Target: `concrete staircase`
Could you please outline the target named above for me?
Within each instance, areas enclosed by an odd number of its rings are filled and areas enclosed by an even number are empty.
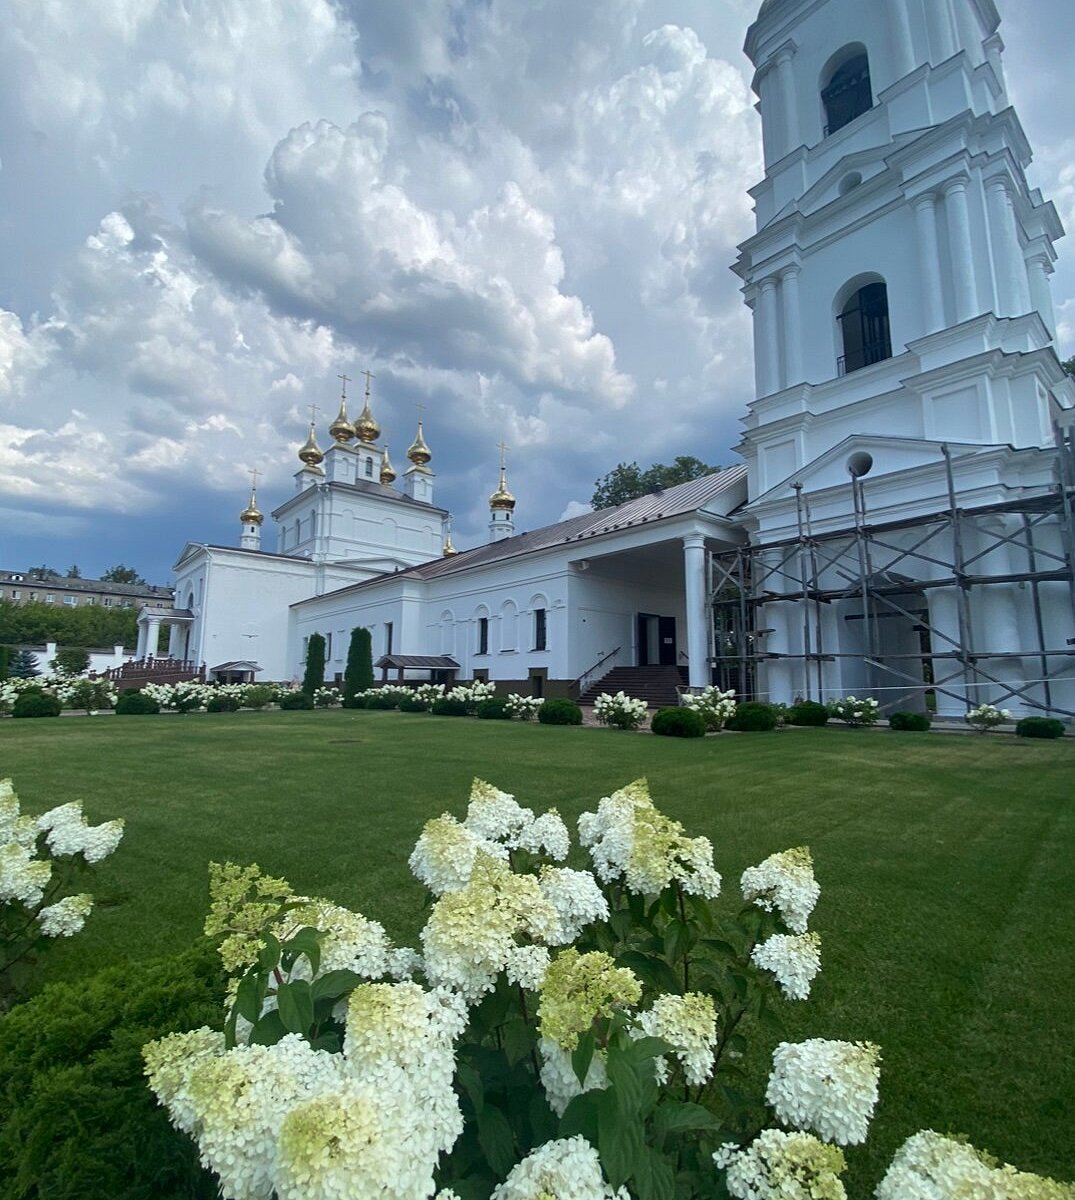
[[[645,666],[641,667],[615,667],[579,697],[579,704],[592,704],[598,695],[605,693],[614,694],[621,690],[629,696],[645,700],[650,707],[656,708],[678,704],[677,688],[687,686],[688,680],[686,669],[672,666]]]

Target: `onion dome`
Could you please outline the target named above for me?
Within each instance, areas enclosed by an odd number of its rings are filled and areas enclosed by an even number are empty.
[[[432,458],[429,448],[424,439],[422,423],[419,419],[417,433],[414,441],[407,451],[407,458],[417,466],[426,466]]]
[[[381,431],[371,412],[367,393],[366,401],[360,414],[354,424],[355,432],[359,440],[364,443],[373,443],[380,435]]]
[[[298,458],[308,467],[317,468],[325,456],[317,444],[315,436],[315,425],[311,420],[307,442],[299,449]]]
[[[442,557],[447,558],[456,556],[459,552],[453,545],[451,535],[451,531],[449,528],[442,552]]]
[[[379,478],[382,485],[387,486],[391,484],[397,477],[396,473],[390,461],[387,444],[385,445]]]
[[[329,433],[338,444],[348,444],[356,435],[355,428],[348,419],[346,409],[346,396],[341,396],[339,413],[329,428]]]
[[[252,487],[251,495],[248,505],[240,515],[240,520],[243,524],[252,523],[260,526],[263,522],[263,515],[257,507],[256,502],[256,488]]]
[[[490,497],[489,502],[490,508],[495,511],[513,511],[516,504],[516,499],[507,489],[504,464],[501,464],[498,488]]]

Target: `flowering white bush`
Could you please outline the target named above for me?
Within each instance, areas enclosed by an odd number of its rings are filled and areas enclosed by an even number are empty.
[[[86,712],[107,711],[115,706],[117,693],[114,683],[106,679],[91,679],[87,676],[73,675],[60,672],[26,679],[9,679],[0,681],[0,714],[9,713],[20,693],[32,688],[40,689],[56,697],[64,708],[85,710]]]
[[[869,697],[860,699],[850,695],[844,698],[831,700],[827,706],[830,715],[850,726],[870,726],[876,724],[880,714],[880,706],[877,700]]]
[[[12,985],[12,969],[42,947],[45,939],[72,936],[82,928],[92,908],[93,897],[85,893],[62,895],[76,875],[112,854],[122,838],[123,820],[114,820],[94,827],[85,823],[80,802],[71,802],[52,809],[37,818],[21,815],[19,802],[10,779],[0,780],[0,1009],[4,1004]]]
[[[631,730],[637,729],[645,722],[648,712],[648,706],[644,700],[629,697],[622,690],[614,694],[602,693],[595,700],[593,710],[595,718],[602,724],[622,729]]]
[[[710,684],[699,693],[686,695],[682,698],[683,705],[700,713],[706,722],[706,728],[710,731],[720,731],[735,713],[737,707],[734,689],[723,691]]]
[[[417,699],[430,706],[445,694],[446,689],[444,684],[424,683],[414,689],[414,694]]]
[[[810,1039],[799,1044],[781,1043],[775,1051],[766,1097],[781,1123],[800,1130],[811,1130],[825,1141],[842,1145],[860,1144],[866,1140],[869,1123],[878,1099],[879,1051],[874,1044]]]
[[[477,680],[467,684],[457,685],[446,692],[447,698],[464,704],[467,712],[472,715],[476,712],[478,706],[482,701],[494,697],[496,692],[495,684],[485,681]]]
[[[982,704],[970,710],[966,715],[966,721],[981,733],[986,733],[997,726],[1013,719],[1010,710],[1001,709],[989,704]]]
[[[316,689],[313,694],[313,700],[315,707],[320,708],[339,706],[342,698],[341,693],[338,688],[331,686],[323,686]]]
[[[730,1195],[738,1200],[845,1200],[846,1192],[840,1177],[846,1167],[844,1156],[838,1148],[827,1145],[808,1133],[791,1133],[771,1129],[763,1131],[746,1149],[730,1142],[713,1155],[716,1166],[726,1169],[726,1184]]]
[[[535,720],[543,702],[542,697],[525,696],[513,693],[507,696],[505,706],[506,711],[512,716],[524,721]]]

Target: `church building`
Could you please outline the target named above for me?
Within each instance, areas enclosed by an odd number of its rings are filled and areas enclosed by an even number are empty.
[[[740,466],[619,506],[518,535],[502,455],[485,545],[457,553],[448,514],[434,504],[433,456],[420,425],[398,478],[372,414],[368,375],[364,409],[352,425],[343,398],[324,453],[311,423],[292,495],[273,511],[276,550],[261,549],[263,518],[252,490],[237,548],[188,543],[176,564],[176,610],[168,616],[172,653],[224,676],[238,667],[266,680],[298,677],[311,633],[327,637],[329,679],[343,671],[351,628],[371,628],[376,658],[414,679],[442,669],[534,694],[579,694],[617,670],[651,673],[697,689],[710,681],[771,702],[874,694],[888,710],[925,708],[953,717],[984,701],[1018,711],[1075,716],[1075,388],[1058,363],[1049,281],[1062,228],[1055,210],[1025,179],[1031,151],[1005,89],[998,11],[989,0],[764,0],[746,39],[762,121],[765,176],[753,189],[757,225],[734,266],[754,321],[756,395],[744,419]]]

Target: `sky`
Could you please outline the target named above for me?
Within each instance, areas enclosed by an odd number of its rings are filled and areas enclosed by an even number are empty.
[[[7,0],[0,30],[0,569],[76,565],[89,577],[121,561],[162,584],[186,540],[236,544],[254,467],[265,513],[288,498],[313,403],[322,444],[338,407],[339,376],[373,372],[373,410],[398,470],[422,412],[436,478],[435,503],[452,511],[457,548],[483,543],[502,440],[519,531],[551,523],[588,502],[595,480],[623,461],[669,461],[681,453],[728,465],[753,386],[750,320],[729,267],[753,223],[747,188],[761,179],[760,130],[741,44],[758,0],[93,0]],[[1030,175],[1075,233],[1075,11],[1070,0],[999,0],[1010,94],[1036,153]],[[1063,355],[1075,353],[1075,246],[1063,239],[1053,285]],[[276,549],[268,520],[264,548]]]

